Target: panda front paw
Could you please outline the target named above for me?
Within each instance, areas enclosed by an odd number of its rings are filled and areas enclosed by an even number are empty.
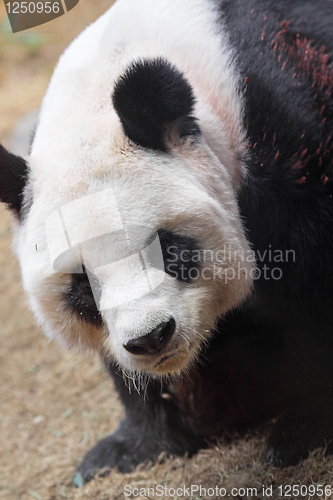
[[[89,481],[97,474],[101,477],[109,474],[112,468],[116,467],[121,472],[130,472],[133,467],[137,465],[131,454],[131,444],[127,441],[119,439],[113,435],[111,435],[101,440],[92,448],[87,452],[80,465],[77,472],[79,472],[85,481]]]
[[[111,470],[114,468],[123,473],[130,472],[138,465],[142,463],[155,462],[163,450],[159,443],[150,439],[146,439],[142,433],[133,431],[125,434],[119,428],[115,433],[101,440],[86,453],[77,471],[85,481],[90,481],[95,476],[103,477],[110,474]]]
[[[268,451],[266,457],[266,461],[277,467],[283,467],[297,465],[299,461],[308,457],[309,453],[318,448],[325,448],[326,454],[333,454],[333,422],[331,418],[332,410],[333,405],[331,401],[317,404],[315,404],[306,411],[295,411],[285,414],[277,423],[273,430],[268,443]]]

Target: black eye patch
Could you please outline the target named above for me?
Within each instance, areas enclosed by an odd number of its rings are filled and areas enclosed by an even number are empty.
[[[179,281],[188,283],[193,281],[198,278],[200,266],[200,248],[196,239],[192,237],[175,233],[169,230],[163,229],[157,230],[162,251],[165,269],[165,272]]]
[[[95,301],[87,273],[83,270],[84,272],[73,273],[71,279],[71,283],[65,295],[65,306],[78,316],[78,317],[96,327],[102,327],[102,318]]]
[[[175,233],[165,229],[161,229],[154,233],[148,242],[148,246],[154,241],[157,235],[161,248],[165,272],[179,281],[189,283],[198,278],[200,266],[200,250],[198,242],[195,238]],[[89,279],[94,279],[93,276],[89,276],[84,266],[78,267],[77,272],[72,272],[70,285],[64,295],[65,303],[65,307],[71,311],[84,321],[96,327],[101,327],[103,323],[101,315],[97,307]],[[154,266],[154,251],[151,256],[148,250],[148,256]],[[157,260],[156,267],[160,267],[160,263],[157,254]]]

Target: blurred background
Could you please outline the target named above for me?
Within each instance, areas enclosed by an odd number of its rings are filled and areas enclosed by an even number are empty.
[[[269,430],[269,426],[241,437],[226,438],[219,444],[201,452],[192,459],[179,458],[161,463],[123,475],[113,472],[109,478],[97,479],[77,489],[73,482],[75,469],[86,451],[99,439],[114,431],[122,415],[122,409],[99,359],[95,356],[64,351],[55,343],[49,343],[35,324],[20,284],[20,274],[18,264],[11,250],[10,216],[1,204],[0,209],[0,499],[17,500],[57,500],[66,499],[107,500],[124,498],[124,486],[147,488],[160,484],[172,487],[195,484],[207,487],[242,488],[237,498],[251,498],[246,488],[258,487],[258,498],[263,498],[262,485],[274,485],[272,498],[278,498],[277,486],[287,484],[333,484],[331,459],[318,452],[296,467],[284,470],[275,470],[263,462],[265,447],[264,437]],[[0,0],[0,142],[9,148],[17,123],[28,113],[38,110],[59,56],[70,41],[112,4],[112,0],[83,0],[69,13],[42,26],[15,34],[11,32],[4,5]],[[196,499],[209,497],[195,495]]]

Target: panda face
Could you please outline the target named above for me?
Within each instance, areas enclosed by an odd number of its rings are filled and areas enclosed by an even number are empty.
[[[35,197],[29,212],[17,235],[17,249],[21,261],[23,280],[34,310],[47,335],[73,347],[91,347],[116,360],[126,372],[148,373],[157,376],[184,370],[194,361],[202,346],[208,339],[217,319],[241,301],[249,291],[251,263],[242,262],[243,272],[230,279],[218,270],[237,269],[243,251],[248,249],[239,219],[229,176],[201,139],[194,144],[191,140],[171,146],[167,154],[137,147],[119,130],[118,136],[113,138],[113,147],[104,166],[98,165],[82,172],[79,179],[69,178],[55,190],[44,185],[40,195]],[[144,267],[145,250],[157,240],[163,266]],[[213,260],[222,248],[229,248],[223,263]],[[38,170],[42,155],[30,158],[31,169]],[[146,336],[153,337],[152,341],[143,340]],[[66,236],[70,241],[70,250],[66,243]],[[31,190],[38,188],[31,183]]]
[[[69,49],[60,63],[45,99],[28,163],[29,179],[25,188],[25,213],[15,234],[15,247],[21,263],[23,282],[33,310],[46,334],[70,347],[94,349],[116,361],[126,373],[147,374],[157,377],[181,372],[190,367],[211,335],[217,320],[244,299],[250,293],[253,262],[245,258],[249,250],[238,211],[236,192],[242,170],[241,155],[244,151],[244,134],[240,127],[240,110],[232,75],[224,78],[228,83],[220,91],[225,106],[223,117],[229,116],[226,130],[196,95],[184,74],[164,58],[133,59],[126,65],[114,63],[109,84],[104,82],[105,69],[91,77],[92,69],[79,67],[74,72]],[[95,71],[97,62],[104,68],[105,61],[101,59],[92,65]],[[88,88],[83,88],[82,81],[89,82]]]

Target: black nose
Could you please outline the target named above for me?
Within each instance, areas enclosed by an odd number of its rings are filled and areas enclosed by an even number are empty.
[[[174,318],[170,318],[169,321],[161,323],[161,324],[148,334],[142,337],[127,342],[124,346],[125,349],[132,354],[137,355],[148,355],[157,353],[166,347],[169,343],[174,333],[176,325]]]

